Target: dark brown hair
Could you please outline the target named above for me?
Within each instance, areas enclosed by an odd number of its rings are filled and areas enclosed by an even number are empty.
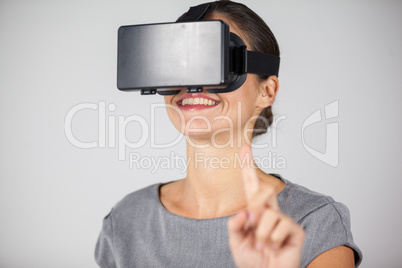
[[[253,11],[243,4],[234,2],[227,0],[221,0],[219,1],[213,2],[205,17],[206,20],[207,18],[214,13],[222,14],[232,22],[233,22],[250,46],[252,46],[247,49],[280,56],[279,46],[275,37],[270,29],[264,21]],[[272,124],[273,118],[272,107],[268,106],[261,112],[255,123],[253,131],[252,138],[267,132],[268,127]],[[261,81],[265,80],[269,77],[261,75],[259,77]]]

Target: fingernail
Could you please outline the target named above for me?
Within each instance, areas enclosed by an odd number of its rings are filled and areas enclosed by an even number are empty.
[[[256,249],[262,251],[264,246],[265,245],[261,242],[257,242],[256,248],[258,248]]]

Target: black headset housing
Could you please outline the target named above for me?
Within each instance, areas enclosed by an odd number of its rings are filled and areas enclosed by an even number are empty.
[[[142,95],[154,94],[167,95],[178,94],[182,88],[186,88],[188,92],[201,92],[204,87],[208,87],[208,93],[222,93],[234,91],[243,85],[248,73],[264,75],[278,75],[280,58],[274,55],[253,51],[248,51],[246,45],[238,35],[229,32],[229,27],[224,21],[203,21],[212,3],[206,3],[191,8],[174,23],[167,23],[124,26],[120,27],[118,33],[118,56],[117,87],[122,91],[141,90]]]

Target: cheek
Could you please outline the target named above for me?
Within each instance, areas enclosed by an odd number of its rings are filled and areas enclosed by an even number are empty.
[[[235,118],[238,119],[239,115],[238,109],[242,110],[241,111],[241,118],[240,118],[242,125],[254,114],[256,107],[258,96],[258,91],[255,84],[254,84],[252,79],[247,79],[243,86],[238,89],[231,94],[227,96],[228,112],[233,119]]]
[[[164,96],[165,105],[166,104],[170,104],[173,98],[173,96],[168,95]]]
[[[185,125],[185,121],[183,115],[180,110],[179,108],[169,105],[167,105],[166,108],[167,113],[169,118],[171,122],[174,126],[179,132],[183,133],[183,132]]]
[[[178,113],[177,114],[178,107],[176,110],[172,102],[172,101],[174,97],[175,96],[171,96],[167,95],[168,96],[164,96],[164,99],[166,108],[169,118],[173,121],[180,117]]]
[[[168,96],[164,96],[165,106],[166,104],[166,109],[168,116],[170,119],[170,120],[176,128],[179,132],[182,127],[183,120],[182,117],[182,113],[181,113],[179,108],[174,106],[172,103],[174,96],[166,95]]]

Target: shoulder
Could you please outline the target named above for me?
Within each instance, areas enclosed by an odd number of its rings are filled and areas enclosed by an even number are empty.
[[[133,232],[137,230],[142,230],[143,222],[135,219],[142,218],[156,208],[155,203],[158,199],[158,194],[159,184],[154,184],[131,193],[127,195],[117,203],[115,205],[107,216],[103,219],[102,229],[98,238],[95,250],[95,261],[102,267],[117,267],[115,261],[116,254],[120,254],[119,246],[124,245],[123,240],[128,237],[133,236]]]
[[[313,191],[307,188],[280,177],[286,184],[284,188],[278,195],[278,201],[281,209],[284,213],[293,218],[293,220],[300,223],[305,217],[314,212],[318,211],[326,206],[330,206],[336,202],[332,197]],[[347,209],[346,206],[340,206],[341,210]]]
[[[126,208],[124,207],[134,205],[137,204],[140,200],[141,202],[142,203],[148,201],[154,201],[155,198],[156,200],[158,188],[160,184],[161,183],[157,183],[148,186],[144,188],[140,189],[128,194],[119,201],[115,206],[116,209]]]
[[[323,232],[336,232],[344,234],[347,239],[351,236],[350,229],[350,213],[348,208],[343,204],[334,200],[332,197],[316,192],[282,178],[281,179],[285,181],[286,185],[282,192],[278,196],[278,202],[283,213],[291,217],[296,222],[303,226],[306,230],[311,230]]]
[[[128,194],[115,204],[115,205],[112,209],[112,213],[114,217],[121,215],[125,215],[130,214],[134,212],[144,211],[149,211],[149,208],[155,207],[155,204],[158,200],[158,192],[160,183],[156,183]]]
[[[347,246],[354,249],[356,265],[360,264],[362,257],[361,251],[354,242],[351,230],[351,222],[349,209],[343,204],[334,200],[332,197],[313,191],[307,188],[291,182],[282,178],[279,178],[285,181],[286,185],[282,192],[278,196],[278,200],[281,210],[304,228],[306,235],[303,250],[303,266],[307,266],[312,260],[322,253],[330,249],[340,246]]]
[[[158,192],[160,183],[157,183],[138,190],[131,193],[127,195],[114,205],[108,214],[104,217],[102,231],[106,235],[113,236],[114,231],[119,230],[124,230],[130,227],[138,227],[141,225],[145,224],[144,221],[137,219],[144,219],[149,214],[156,213],[158,208],[157,203],[159,199]]]

